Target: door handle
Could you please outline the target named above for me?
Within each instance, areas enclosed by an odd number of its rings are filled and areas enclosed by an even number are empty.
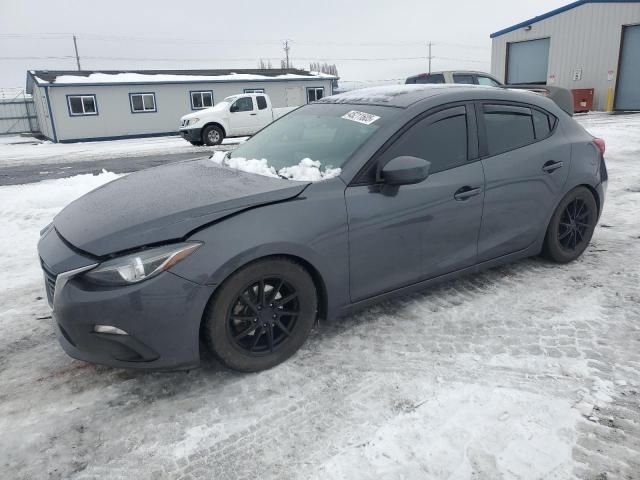
[[[480,194],[481,189],[478,187],[464,186],[457,190],[454,194],[454,199],[458,201],[464,201],[472,197]]]
[[[258,113],[252,113],[249,115],[254,116],[258,115],[256,114]]]
[[[542,171],[549,174],[563,167],[563,162],[561,161],[554,161],[550,160],[545,163],[542,168]]]

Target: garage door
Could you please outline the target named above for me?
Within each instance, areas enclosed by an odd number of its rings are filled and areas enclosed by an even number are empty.
[[[550,38],[527,41],[508,44],[507,80],[506,84],[546,84],[547,78]]]
[[[615,107],[616,110],[640,110],[640,25],[634,26],[626,26],[623,30],[622,50],[620,58],[619,74],[616,94]]]

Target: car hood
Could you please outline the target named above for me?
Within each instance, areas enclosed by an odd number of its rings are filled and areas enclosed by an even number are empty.
[[[294,198],[308,186],[310,182],[298,182],[243,172],[218,165],[205,158],[170,164],[134,173],[106,184],[71,203],[54,218],[54,227],[67,242],[79,249],[96,256],[102,256],[150,244],[181,239],[197,228],[248,208]]]

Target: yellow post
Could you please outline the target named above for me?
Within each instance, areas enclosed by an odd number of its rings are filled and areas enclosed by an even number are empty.
[[[608,88],[606,106],[605,111],[610,112],[613,110],[614,91],[615,90],[611,87]]]

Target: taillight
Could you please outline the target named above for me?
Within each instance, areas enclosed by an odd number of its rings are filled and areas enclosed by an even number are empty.
[[[604,156],[606,148],[604,139],[599,138],[595,138],[594,137],[593,142],[600,152],[602,156]]]

